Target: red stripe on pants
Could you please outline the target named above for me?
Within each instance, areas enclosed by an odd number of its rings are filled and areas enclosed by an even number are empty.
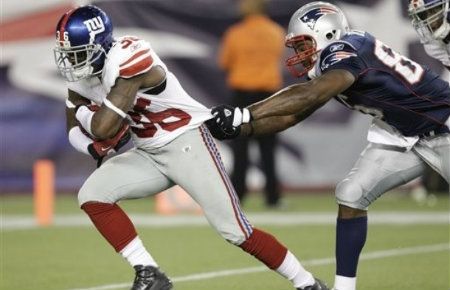
[[[133,224],[124,211],[116,204],[112,204],[96,202],[86,202],[81,207],[87,214],[97,229],[103,236],[114,248],[118,253],[138,235]]]
[[[251,236],[243,243],[240,246],[243,250],[252,255],[262,262],[271,269],[277,269],[281,265],[285,258],[287,253],[287,248],[283,245],[273,236],[263,231],[254,228]]]

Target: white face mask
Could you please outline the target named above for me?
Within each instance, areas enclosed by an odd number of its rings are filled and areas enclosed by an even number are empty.
[[[66,77],[69,81],[77,81],[82,79],[87,78],[93,74],[94,68],[91,66],[87,66],[71,71],[67,72]]]
[[[55,61],[60,73],[64,76],[67,81],[72,82],[76,81],[96,75],[100,74],[102,70],[94,71],[93,63],[99,59],[100,57],[104,57],[106,54],[103,48],[99,45],[95,46],[84,46],[74,47],[70,50],[66,48],[57,45],[54,50]],[[70,59],[69,54],[72,58]]]

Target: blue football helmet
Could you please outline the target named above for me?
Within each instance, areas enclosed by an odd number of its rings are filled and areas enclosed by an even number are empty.
[[[421,38],[424,42],[435,39],[442,40],[446,38],[450,33],[449,14],[449,0],[410,0],[408,11],[413,25]]]
[[[56,46],[54,50],[55,61],[58,68],[62,75],[69,81],[76,81],[101,74],[107,53],[111,47],[113,42],[112,30],[113,30],[111,21],[104,11],[94,5],[89,5],[76,8],[65,13],[58,22],[56,29]]]

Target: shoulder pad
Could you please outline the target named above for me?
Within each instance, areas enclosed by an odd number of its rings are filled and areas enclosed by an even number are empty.
[[[150,70],[154,63],[153,53],[149,42],[140,39],[132,36],[126,36],[117,39],[114,45],[108,53],[102,74],[104,86],[108,91],[114,85],[116,80],[118,77],[129,78],[142,74]]]
[[[356,49],[349,43],[344,41],[338,41],[329,45],[321,52],[320,59],[320,70],[323,71],[345,59],[358,56]]]

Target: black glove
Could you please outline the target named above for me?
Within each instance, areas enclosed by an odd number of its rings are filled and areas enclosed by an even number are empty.
[[[212,135],[217,139],[222,140],[227,139],[231,139],[235,138],[239,135],[241,130],[240,125],[244,123],[248,123],[251,119],[251,116],[249,110],[245,108],[243,109],[224,104],[212,108],[211,111],[213,118],[205,122]]]
[[[223,128],[218,124],[215,118],[208,120],[205,123],[213,137],[219,140],[233,139],[239,136],[241,129],[239,125],[239,127]]]
[[[231,105],[222,104],[211,109],[211,113],[216,121],[222,128],[226,128],[237,127],[244,123],[249,123],[252,119],[250,112],[247,108],[242,108],[230,106]]]

